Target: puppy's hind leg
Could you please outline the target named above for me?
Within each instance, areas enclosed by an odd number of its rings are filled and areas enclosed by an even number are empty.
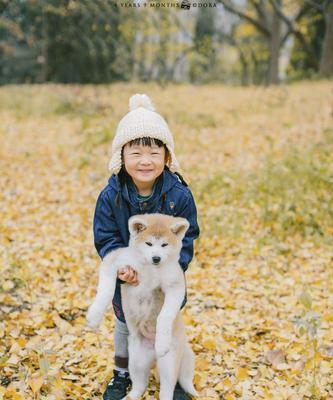
[[[177,382],[177,378],[179,374],[179,367],[180,365],[179,354],[177,354],[177,350],[176,346],[172,346],[169,352],[163,356],[157,358],[157,362],[160,379],[160,391],[159,400],[172,400],[173,398],[174,390]]]
[[[130,377],[132,381],[132,388],[125,399],[129,399],[133,400],[140,399],[144,393],[147,387],[151,368],[155,355],[154,347],[150,345],[146,340],[139,336],[130,335],[128,341],[129,339],[129,371]]]
[[[180,368],[178,381],[181,386],[185,391],[193,396],[198,396],[198,394],[193,386],[194,368],[195,363],[194,354],[189,344],[186,342]]]

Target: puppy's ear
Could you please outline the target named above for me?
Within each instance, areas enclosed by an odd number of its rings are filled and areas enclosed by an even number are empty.
[[[179,237],[182,238],[186,235],[185,234],[189,227],[190,226],[188,221],[184,218],[177,217],[176,219],[175,217],[175,221],[171,226],[171,231]]]
[[[147,225],[143,218],[139,216],[133,216],[129,219],[128,223],[130,234],[135,235],[136,235],[147,228]]]

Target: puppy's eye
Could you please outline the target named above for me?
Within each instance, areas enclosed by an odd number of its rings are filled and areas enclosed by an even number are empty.
[[[152,243],[150,242],[145,242],[148,246],[152,246]]]
[[[168,245],[168,243],[164,243],[160,246],[163,247],[169,246]]]

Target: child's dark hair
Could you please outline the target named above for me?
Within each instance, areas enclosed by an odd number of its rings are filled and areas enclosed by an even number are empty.
[[[153,145],[157,145],[159,147],[163,147],[164,145],[165,151],[165,158],[166,164],[170,159],[170,155],[169,151],[167,147],[161,140],[149,137],[141,137],[132,140],[128,143],[130,147],[136,145],[140,145],[150,147]],[[124,147],[123,146],[121,153],[121,157],[123,162],[123,151]]]
[[[149,137],[143,137],[137,138],[132,140],[128,143],[130,147],[135,145],[139,145],[151,147],[153,145],[157,145],[159,148],[164,146],[165,150],[165,169],[169,170],[167,163],[171,160],[171,156],[169,151],[167,147],[161,140]],[[122,166],[118,174],[118,176],[120,187],[116,197],[115,202],[117,206],[121,207],[121,190],[123,186],[129,178],[128,174],[123,163]],[[184,186],[189,186],[185,181],[180,173],[176,172],[175,173],[179,178]],[[123,149],[122,147],[121,156],[122,162],[123,162]]]

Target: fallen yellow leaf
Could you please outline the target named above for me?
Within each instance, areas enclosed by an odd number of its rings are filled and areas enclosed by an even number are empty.
[[[32,378],[28,379],[27,383],[31,388],[34,394],[36,394],[40,389],[43,384],[44,379],[42,378],[44,377],[35,377],[37,378]]]
[[[242,367],[238,369],[236,374],[236,378],[239,380],[243,380],[247,379],[249,375],[248,376],[248,372],[247,368],[242,368]]]

